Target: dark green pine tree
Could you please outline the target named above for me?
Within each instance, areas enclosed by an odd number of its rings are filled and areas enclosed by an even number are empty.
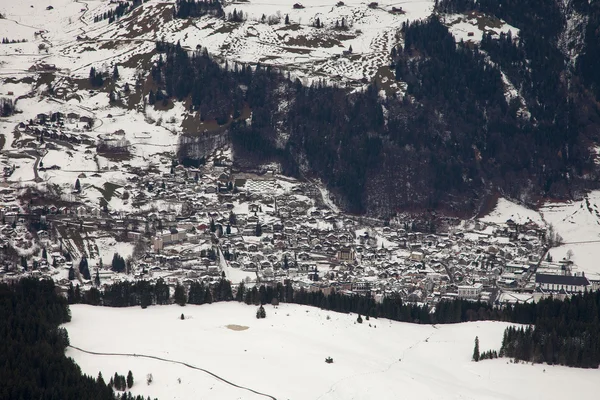
[[[131,370],[129,370],[127,377],[127,387],[130,389],[133,385],[134,384],[134,380],[133,375]]]
[[[69,286],[67,292],[67,299],[69,304],[74,304],[75,302],[75,291],[73,286],[71,282],[70,281]]]
[[[264,305],[260,305],[258,309],[257,308],[256,317],[258,319],[262,319],[266,318],[266,312],[263,306]]]
[[[156,281],[155,290],[156,300],[157,304],[162,305],[170,304],[169,303],[169,288],[162,278],[159,278],[157,282]]]
[[[480,360],[479,341],[478,337],[476,335],[475,341],[472,359],[473,359],[473,361],[477,362]]]
[[[83,277],[83,278],[87,280],[91,279],[90,271],[89,271],[87,259],[84,254],[81,260],[79,266],[79,271]]]
[[[238,285],[235,299],[236,301],[241,302],[244,300],[245,290],[245,285],[243,281]]]
[[[95,68],[91,66],[89,76],[89,81],[92,86],[96,85],[95,84],[96,74]]]
[[[190,289],[188,303],[195,304],[199,305],[204,304],[206,293],[205,294],[206,289],[203,282],[192,282]]]
[[[80,287],[78,284],[75,286],[74,295],[74,303],[81,303],[82,301],[82,296]]]
[[[213,302],[213,298],[212,293],[210,287],[207,287],[204,293],[204,299],[203,304],[210,304]]]
[[[214,289],[214,301],[229,301],[233,299],[230,281],[222,277],[218,282]]]
[[[178,283],[175,289],[174,297],[175,303],[181,306],[185,306],[187,300],[186,297],[185,288],[181,285]]]
[[[124,272],[126,268],[126,264],[124,258],[119,255],[118,253],[114,253],[111,266],[111,269],[116,272]]]

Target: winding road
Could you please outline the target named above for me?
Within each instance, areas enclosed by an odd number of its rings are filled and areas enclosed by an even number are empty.
[[[274,400],[278,400],[274,396],[257,391],[250,388],[238,385],[214,373],[202,368],[183,362],[149,355],[130,353],[105,353],[89,351],[75,346],[69,345],[68,347],[87,354],[101,356],[114,356],[137,357],[152,359],[165,362],[182,365],[189,368],[203,372],[233,387],[247,391],[257,395],[265,397]]]

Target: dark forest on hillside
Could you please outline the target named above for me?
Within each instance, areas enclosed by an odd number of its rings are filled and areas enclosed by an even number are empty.
[[[223,16],[224,12],[220,0],[177,0],[174,15],[177,18],[197,18],[209,14],[216,16]]]
[[[0,283],[0,351],[0,398],[8,400],[26,400],[30,399],[51,400],[108,400],[123,399],[122,394],[117,394],[103,380],[84,375],[72,359],[65,357],[65,351],[69,343],[67,331],[58,325],[71,321],[67,300],[57,293],[53,281],[25,278],[13,284]],[[133,397],[130,393],[124,397],[130,400],[145,400],[141,397]]]
[[[470,44],[458,44],[435,16],[424,22],[411,23],[401,28],[406,44],[392,50],[392,66],[397,78],[408,83],[408,96],[382,98],[375,83],[360,93],[350,94],[344,89],[317,83],[307,87],[266,66],[229,65],[222,69],[205,51],[188,52],[177,45],[157,43],[162,59],[152,68],[151,75],[163,97],[191,101],[191,109],[198,112],[202,121],[214,121],[228,128],[240,165],[252,165],[272,159],[280,160],[286,174],[321,177],[348,211],[387,217],[402,209],[439,209],[468,214],[475,210],[487,194],[498,191],[509,197],[522,197],[532,203],[544,196],[568,199],[594,185],[595,169],[588,145],[598,121],[597,110],[589,95],[572,93],[579,88],[575,79],[568,86],[563,79],[565,61],[555,44],[557,29],[551,29],[556,19],[549,9],[548,21],[530,34],[524,29],[522,41],[503,34],[495,40],[487,34],[480,47]],[[506,99],[500,69],[520,88],[523,98]],[[519,27],[547,16],[527,13],[512,22]],[[239,118],[245,105],[253,111],[249,122]],[[281,141],[280,132],[285,132],[289,139]],[[442,3],[439,8],[452,6]]]

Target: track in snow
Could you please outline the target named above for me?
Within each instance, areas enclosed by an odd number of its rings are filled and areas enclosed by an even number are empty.
[[[194,366],[190,364],[175,360],[167,359],[155,356],[141,354],[123,353],[105,353],[89,351],[75,346],[69,345],[69,347],[87,354],[103,356],[114,356],[137,357],[152,359],[160,361],[172,363],[182,365],[195,370],[201,371],[229,385],[239,389],[245,390],[257,395],[269,398],[273,400],[277,400],[277,398],[271,395],[259,392],[255,390],[242,386],[236,384],[214,373],[202,368]]]

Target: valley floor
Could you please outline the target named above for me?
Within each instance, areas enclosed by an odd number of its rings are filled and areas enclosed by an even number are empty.
[[[85,350],[102,353],[124,353],[159,357],[205,369],[233,383],[267,395],[263,396],[230,385],[204,372],[179,364],[140,357],[92,355],[70,347],[67,352],[81,367],[84,373],[96,376],[100,370],[107,382],[115,372],[126,374],[131,369],[135,379],[132,393],[161,399],[253,399],[273,397],[279,399],[395,399],[417,397],[423,399],[557,399],[571,397],[574,387],[581,398],[590,398],[595,391],[600,372],[545,365],[515,364],[506,359],[487,360],[477,363],[471,361],[475,336],[479,337],[481,351],[499,349],[504,329],[510,324],[498,322],[478,322],[450,325],[417,325],[372,318],[360,324],[356,323],[357,315],[341,314],[310,307],[287,304],[266,307],[267,319],[255,319],[256,307],[232,302],[198,306],[157,306],[146,309],[95,307],[83,305],[71,305],[72,321],[66,325],[72,345]],[[146,382],[147,373],[154,376],[150,386]],[[325,364],[325,357],[332,357],[335,363]]]

